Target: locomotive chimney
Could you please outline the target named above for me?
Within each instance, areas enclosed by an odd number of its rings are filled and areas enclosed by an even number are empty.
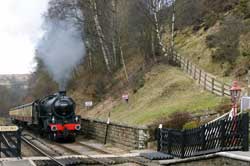
[[[60,90],[59,93],[61,96],[66,96],[66,90]]]

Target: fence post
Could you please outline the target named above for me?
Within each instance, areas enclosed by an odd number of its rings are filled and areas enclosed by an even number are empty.
[[[212,78],[212,87],[211,88],[213,94],[214,88],[214,78]]]
[[[162,142],[161,137],[161,133],[162,135],[161,130],[161,128],[157,128],[157,135],[156,133],[157,139],[157,151],[161,151],[161,145],[162,147],[161,143],[162,144],[161,140]]]
[[[182,67],[184,67],[182,61],[182,56],[179,56],[181,69],[185,69]]]
[[[244,151],[249,151],[248,138],[249,140],[249,117],[248,113],[244,113],[242,116],[242,124],[241,122],[243,133],[242,132],[243,136],[242,149]]]
[[[177,54],[178,53],[174,53],[175,57],[175,62],[178,63]]]
[[[205,128],[206,128],[204,124],[201,128],[201,150],[204,151],[205,149],[206,140],[205,139]]]
[[[196,66],[194,64],[194,78],[196,81]]]
[[[206,90],[206,85],[207,77],[207,73],[205,73],[204,84],[204,90]]]
[[[224,96],[224,92],[225,86],[224,88],[224,83],[222,83],[222,96]]]
[[[201,74],[202,72],[200,68],[199,73],[199,81],[198,81],[200,85],[201,81]]]
[[[191,61],[189,64],[190,67],[188,68],[190,68],[189,73],[190,76],[192,76],[192,70],[193,66]]]
[[[225,120],[221,120],[220,122],[221,130],[220,129],[221,135],[221,144],[220,147],[221,145],[220,149],[221,147],[222,151],[225,146]]]
[[[182,136],[181,149],[181,158],[184,158],[185,156],[185,131],[186,130],[182,131]]]

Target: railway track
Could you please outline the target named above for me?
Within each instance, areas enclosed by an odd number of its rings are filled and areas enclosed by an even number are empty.
[[[55,158],[55,154],[51,154],[51,152],[49,152],[40,147],[36,144],[35,145],[34,140],[39,141],[39,143],[43,144],[43,146],[49,146],[43,143],[45,142],[43,142],[29,134],[23,134],[21,138],[23,142],[24,142],[36,151],[40,153],[42,155],[49,158],[52,162],[51,164],[57,165],[61,166],[72,165],[73,162],[80,163],[79,158],[72,158],[70,161],[65,159],[59,159]],[[69,147],[63,145],[56,142],[54,142],[55,145],[66,150],[70,152],[74,155],[79,155],[84,156],[87,158],[81,160],[90,160],[93,162],[87,161],[82,161],[80,162],[94,163],[105,166],[109,166],[110,164],[110,162],[108,163],[101,158],[100,159],[92,157],[89,155],[83,154]],[[63,155],[62,154],[62,153],[55,151],[57,156]],[[49,161],[42,161],[43,164]],[[40,163],[39,163],[42,165],[44,165]],[[30,138],[27,138],[28,137]]]
[[[23,141],[35,150],[45,156],[49,158],[59,166],[66,166],[66,165],[54,157],[49,154],[45,151],[36,145],[31,141],[28,139],[24,137],[26,136],[21,136],[22,141]]]
[[[125,157],[125,158],[119,155],[115,155],[106,151],[101,150],[93,147],[87,146],[84,144],[80,142],[79,142],[72,143],[80,146],[86,146],[84,147],[89,148],[93,150],[94,150],[103,154],[109,154],[115,157],[109,158],[95,158],[89,155],[83,154],[77,151],[72,149],[72,148],[62,145],[64,144],[59,144],[57,143],[55,144],[73,153],[75,153],[86,157],[94,161],[99,162],[104,165],[114,165],[116,163],[122,162],[120,161],[123,160],[123,162],[128,162],[137,164],[141,166],[152,166],[152,164],[149,165],[149,164],[145,162],[148,162],[148,160],[145,160],[141,157]]]
[[[97,165],[106,166],[120,164],[129,163],[133,163],[140,166],[152,166],[152,163],[148,160],[141,157],[124,157],[120,155],[115,155],[106,151],[98,149],[97,148],[88,146],[80,142],[75,142],[71,144],[66,144],[55,142],[45,141],[30,134],[25,133],[22,137],[23,142],[24,142],[30,146],[36,151],[40,153],[40,154],[49,158],[51,160],[38,160],[34,161],[38,166],[53,165],[60,165],[58,166],[65,165],[65,166],[72,165]],[[114,157],[94,157],[83,152],[78,152],[74,146],[79,146],[87,148],[85,149],[90,149],[97,152],[96,154],[110,154]],[[75,157],[57,157],[60,156],[64,156],[66,150],[70,155]],[[64,153],[57,150],[58,148],[64,150]],[[44,150],[46,149],[50,149],[50,151]],[[50,144],[53,144],[53,147],[51,147]],[[52,148],[54,147],[58,147],[56,148]]]
[[[63,153],[56,149],[52,147],[46,142],[42,140],[41,139],[36,137],[31,134],[28,134],[26,133],[21,136],[25,138],[37,146],[41,147],[41,149],[43,149],[48,152],[51,156],[60,156],[64,155]],[[25,141],[24,142],[27,144]]]

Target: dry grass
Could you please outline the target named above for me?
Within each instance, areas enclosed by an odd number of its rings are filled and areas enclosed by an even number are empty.
[[[214,75],[218,76],[222,81],[226,82],[231,83],[232,79],[228,77],[224,77],[223,75],[228,67],[226,66],[230,65],[226,63],[222,65],[218,63],[214,63],[213,64],[211,55],[213,50],[213,49],[208,48],[206,44],[206,37],[211,34],[212,34],[218,30],[218,25],[216,24],[215,26],[211,28],[207,31],[205,31],[202,29],[194,34],[191,29],[188,29],[182,32],[179,32],[176,38],[176,46],[180,54],[192,60],[192,62],[196,64],[206,71]]]

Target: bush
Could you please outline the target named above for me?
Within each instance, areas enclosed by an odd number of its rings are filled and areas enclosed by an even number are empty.
[[[106,92],[105,82],[103,80],[99,80],[95,82],[95,92],[94,99],[95,97],[97,101],[101,101],[104,96]]]
[[[218,40],[216,36],[217,35],[212,34],[210,36],[209,34],[206,38],[206,44],[208,48],[215,48],[218,44]]]
[[[249,0],[240,0],[240,2],[237,7],[236,9],[236,13],[237,13],[245,19],[250,18],[250,4]]]
[[[203,21],[202,19],[204,15],[205,9],[205,7],[202,0],[189,0],[188,3],[185,1],[176,1],[176,14],[178,17],[178,19],[176,21],[176,25],[177,29],[183,29],[186,27],[193,25],[195,25],[195,27],[199,27],[199,26]]]
[[[183,129],[191,129],[199,127],[199,123],[196,121],[192,121],[188,122],[183,125]]]
[[[218,114],[223,114],[230,111],[231,109],[231,103],[230,99],[224,99],[220,105],[215,108],[215,112],[220,113]]]
[[[205,28],[204,29],[206,30],[214,25],[215,25],[215,24],[219,18],[218,14],[212,12],[207,14],[204,16],[204,26]]]
[[[139,89],[143,87],[145,83],[144,74],[143,70],[141,68],[132,78],[130,81],[131,83],[131,85],[133,89],[133,93],[136,93],[138,90]]]
[[[207,9],[216,13],[226,12],[233,9],[238,3],[239,0],[204,0],[204,4],[207,8]]]
[[[163,117],[159,119],[158,119],[154,122],[152,126],[158,127],[159,124],[162,124],[164,128],[165,128],[182,129],[183,125],[189,121],[192,119],[190,118],[192,118],[190,113],[188,112],[174,112],[176,113],[172,113],[169,117]]]
[[[240,34],[242,30],[242,22],[238,19],[234,17],[231,16],[226,18],[225,19],[222,23],[220,29],[217,33],[207,36],[206,41],[207,46],[210,48],[214,48],[214,50],[212,54],[212,60],[215,62],[222,62],[220,63],[228,62],[231,64],[235,62],[236,58],[240,55],[239,46],[239,42]]]

